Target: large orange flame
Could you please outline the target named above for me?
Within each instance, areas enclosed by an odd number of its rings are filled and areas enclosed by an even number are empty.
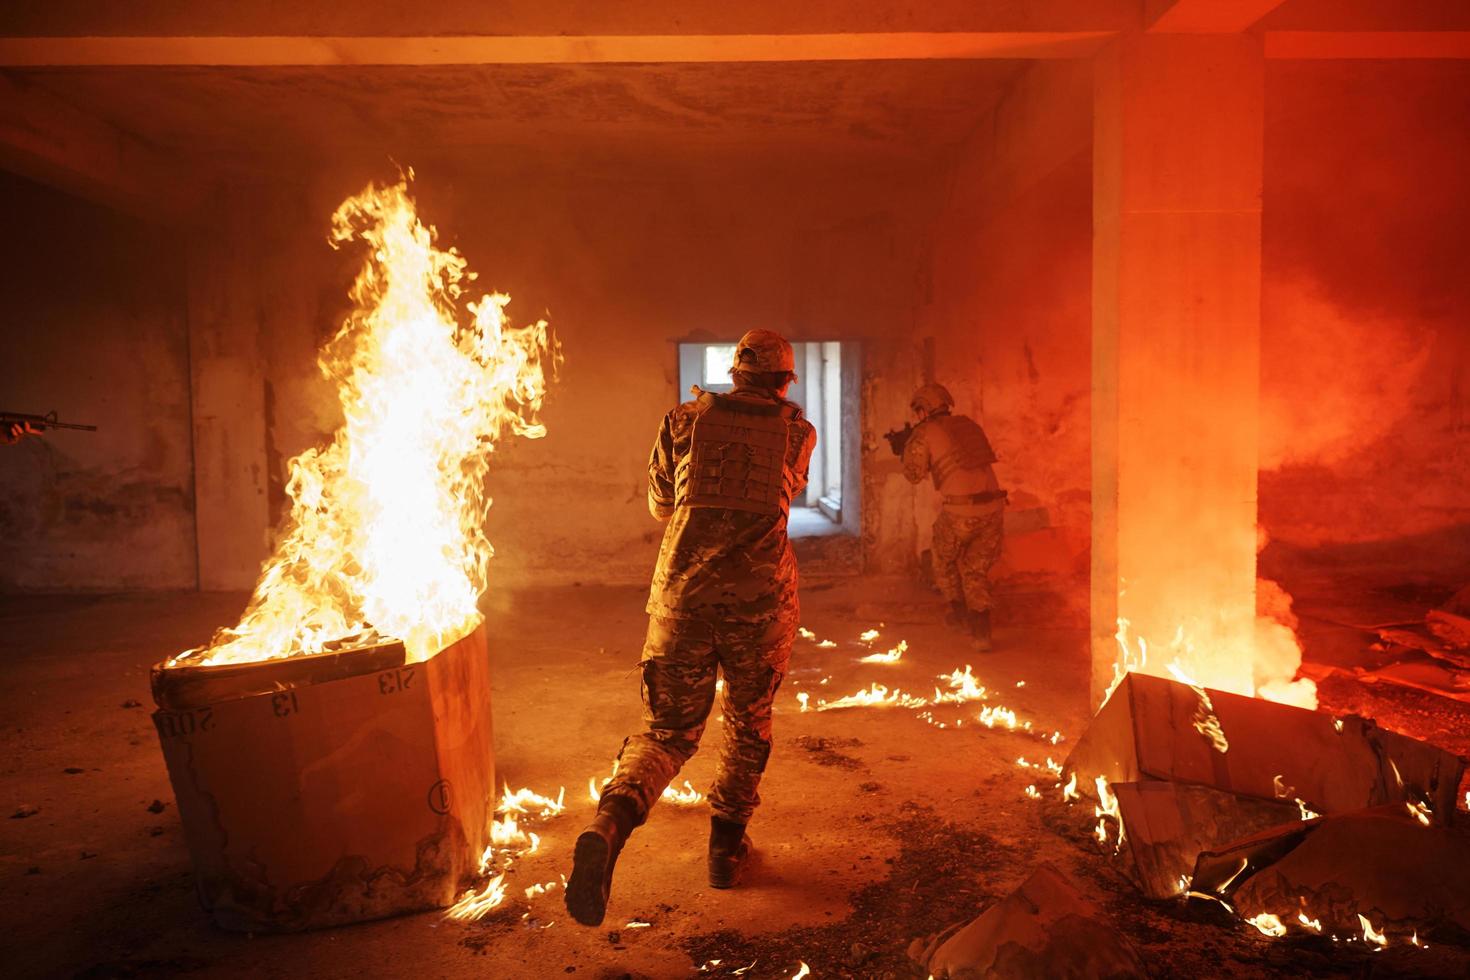
[[[510,297],[494,293],[467,302],[467,286],[475,277],[458,251],[435,246],[435,231],[419,220],[405,180],[388,187],[372,186],[341,204],[333,218],[332,245],[362,241],[368,257],[351,290],[356,308],[319,355],[319,368],[336,385],[344,420],[329,445],[304,452],[289,464],[290,514],[239,625],[219,631],[208,646],[181,654],[171,663],[240,663],[317,653],[338,645],[393,637],[403,640],[411,662],[425,659],[479,625],[478,600],[486,588],[492,548],[482,529],[492,502],[483,485],[491,451],[506,433],[534,438],[545,434],[537,418],[558,349],[544,320],[519,329],[506,326],[503,311]]]

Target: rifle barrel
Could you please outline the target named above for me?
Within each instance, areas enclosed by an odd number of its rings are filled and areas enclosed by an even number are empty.
[[[91,425],[61,422],[57,420],[55,412],[44,415],[0,411],[0,424],[15,423],[27,423],[32,424],[42,429],[49,428],[69,429],[87,431],[97,431],[97,426]]]

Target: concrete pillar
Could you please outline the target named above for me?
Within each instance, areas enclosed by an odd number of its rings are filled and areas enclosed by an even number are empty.
[[[199,588],[206,590],[247,590],[252,588],[269,545],[267,440],[264,363],[260,344],[262,293],[257,272],[260,236],[252,212],[234,196],[216,201],[212,223],[194,232],[188,259],[188,296],[195,505]]]
[[[1249,685],[1254,610],[1264,57],[1260,37],[1149,35],[1121,38],[1098,56],[1095,67],[1094,173],[1092,642],[1094,706],[1108,689],[1119,649],[1114,637],[1120,615],[1152,647],[1148,673],[1165,673],[1166,646],[1180,631],[1201,651],[1194,660],[1199,682],[1234,689]]]

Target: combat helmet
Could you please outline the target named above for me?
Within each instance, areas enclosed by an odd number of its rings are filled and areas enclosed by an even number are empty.
[[[910,407],[916,413],[924,417],[949,409],[955,404],[954,400],[949,391],[942,385],[932,382],[924,385],[915,391],[910,401]]]
[[[749,330],[742,336],[735,347],[732,369],[761,373],[795,373],[795,363],[793,347],[784,337],[772,331],[761,329]]]

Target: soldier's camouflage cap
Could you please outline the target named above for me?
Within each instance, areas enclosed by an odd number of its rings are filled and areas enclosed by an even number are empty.
[[[736,345],[732,370],[736,369],[759,372],[795,372],[793,346],[782,336],[772,331],[758,329],[747,332]]]

